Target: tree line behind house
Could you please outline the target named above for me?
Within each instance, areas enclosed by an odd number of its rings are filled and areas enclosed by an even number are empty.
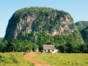
[[[31,51],[36,51],[36,49],[39,49],[39,51],[42,51],[42,46],[45,44],[53,44],[59,51],[60,52],[72,53],[76,53],[80,52],[87,53],[88,51],[88,44],[78,42],[72,35],[59,35],[53,36],[45,34],[41,34],[43,35],[39,34],[34,37],[36,38],[37,36],[37,39],[32,39],[31,35],[28,35],[28,34],[24,36],[20,36],[20,38],[16,39],[12,38],[12,39],[6,41],[6,40],[0,43],[0,51],[3,52],[13,52],[11,51],[18,52],[29,51],[33,50]]]

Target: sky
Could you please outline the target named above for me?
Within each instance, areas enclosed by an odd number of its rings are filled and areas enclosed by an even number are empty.
[[[32,7],[38,7],[36,6],[41,7],[48,7],[59,10],[62,10],[67,12],[73,17],[74,21],[74,22],[81,21],[88,21],[88,0],[0,0],[0,37],[4,37],[6,32],[6,30],[8,23],[9,19],[10,19],[14,12],[22,8],[29,7],[29,8]]]

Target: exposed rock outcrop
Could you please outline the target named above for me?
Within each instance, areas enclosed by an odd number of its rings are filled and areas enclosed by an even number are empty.
[[[6,36],[5,34],[4,40],[7,40],[11,38],[16,38],[20,36],[21,35],[30,34],[32,32],[36,32],[40,34],[44,33],[44,32],[48,34],[53,36],[56,35],[64,35],[62,34],[68,35],[73,33],[76,32],[78,36],[75,35],[76,38],[77,36],[77,38],[82,40],[82,38],[80,34],[76,28],[74,22],[73,24],[73,19],[69,13],[63,11],[51,9],[52,8],[44,8],[34,7],[30,7],[32,8],[27,8],[21,9],[15,12],[9,21],[6,31]]]

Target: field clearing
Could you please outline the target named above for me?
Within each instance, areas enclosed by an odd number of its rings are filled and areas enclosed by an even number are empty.
[[[76,53],[66,54],[62,53],[64,54],[60,53],[53,54],[49,53],[39,53],[31,55],[34,56],[35,59],[40,60],[47,63],[48,64],[50,64],[50,66],[88,66],[88,54],[83,54],[85,53],[81,54],[83,53]]]
[[[65,53],[66,54],[62,53],[54,53],[56,54],[48,53],[29,53],[26,55],[30,57],[28,61],[27,57],[24,56],[22,52],[18,53],[20,52],[13,52],[15,53],[10,52],[8,53],[0,53],[0,66],[34,66],[33,62],[30,61],[30,58],[33,58],[34,61],[36,61],[42,65],[39,66],[48,66],[49,65],[50,66],[88,66],[88,54],[80,53],[69,53],[71,54]],[[35,66],[37,66],[36,63]],[[43,65],[46,64],[47,64],[47,65]]]
[[[34,64],[29,62],[25,57],[23,54],[24,53],[13,52],[15,53],[9,52],[10,53],[5,52],[7,53],[0,53],[0,66],[34,66]]]

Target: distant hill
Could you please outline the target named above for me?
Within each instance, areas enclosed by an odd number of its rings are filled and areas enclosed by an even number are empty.
[[[84,40],[87,45],[88,43],[88,21],[80,21],[75,23],[77,26]]]
[[[81,31],[87,27],[88,25],[88,21],[79,21],[75,23],[77,26],[79,30],[80,31]]]
[[[3,39],[4,38],[0,38],[0,43]]]
[[[88,44],[88,25],[86,28],[81,31],[82,36],[86,44]]]

